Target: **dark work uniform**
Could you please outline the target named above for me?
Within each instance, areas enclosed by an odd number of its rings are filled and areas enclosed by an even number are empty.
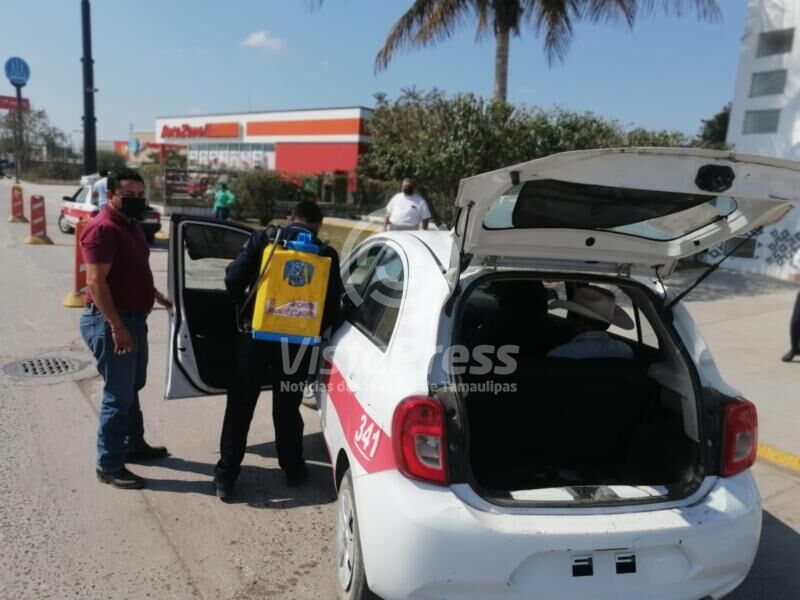
[[[265,374],[269,368],[273,399],[273,420],[276,437],[276,448],[280,466],[287,473],[304,466],[302,441],[304,424],[299,410],[302,399],[302,384],[308,377],[312,348],[297,345],[255,340],[248,334],[239,334],[236,353],[235,370],[228,389],[227,403],[220,443],[220,459],[216,468],[217,481],[232,484],[238,475],[245,451],[248,432]],[[278,228],[273,227],[253,234],[234,261],[226,268],[225,284],[232,299],[239,307],[243,304],[248,293],[259,277],[264,250],[274,238]],[[322,331],[339,323],[340,302],[342,291],[338,253],[314,236],[314,243],[321,246],[320,255],[331,258],[330,276],[322,319]],[[313,233],[305,225],[293,223],[283,228],[282,241],[294,240],[300,232]],[[282,347],[288,349],[288,363],[284,364]],[[290,373],[286,367],[295,367],[299,358],[299,367]]]

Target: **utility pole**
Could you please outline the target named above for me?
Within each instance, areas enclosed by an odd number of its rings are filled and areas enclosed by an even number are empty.
[[[83,69],[84,104],[83,128],[84,136],[84,174],[88,175],[97,172],[96,124],[94,100],[95,89],[94,82],[91,36],[91,12],[89,0],[81,0],[83,45],[83,55],[82,59]]]

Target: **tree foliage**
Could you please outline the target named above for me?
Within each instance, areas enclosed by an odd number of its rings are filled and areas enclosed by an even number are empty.
[[[428,196],[438,220],[448,222],[461,178],[560,152],[603,147],[638,146],[686,146],[691,141],[680,132],[647,130],[638,128],[627,131],[618,122],[589,113],[581,113],[560,109],[547,111],[535,108],[519,107],[502,101],[482,99],[471,94],[460,94],[450,97],[436,90],[425,93],[413,89],[404,91],[395,101],[382,94],[376,96],[376,109],[369,119],[371,144],[361,169],[362,175],[381,180],[401,180],[405,177],[415,177],[422,192]]]
[[[510,36],[519,36],[526,27],[543,38],[545,55],[549,64],[564,60],[572,42],[575,24],[582,22],[597,23],[621,23],[631,28],[638,19],[660,12],[680,16],[693,9],[700,20],[716,21],[721,15],[717,0],[445,0],[413,0],[410,7],[401,15],[391,28],[375,61],[377,69],[385,69],[398,50],[432,46],[453,36],[466,24],[475,23],[477,39],[491,33],[495,36],[496,46],[494,98],[505,100],[507,96],[507,79]],[[321,4],[324,0],[315,0],[314,4]]]
[[[726,140],[730,117],[731,105],[729,102],[722,110],[709,119],[703,119],[702,124],[697,137],[697,145],[703,147],[717,149],[726,149],[729,147]]]
[[[237,200],[231,210],[238,219],[243,214],[254,214],[262,225],[268,224],[274,217],[276,201],[296,198],[298,193],[298,186],[281,173],[275,171],[255,170],[241,173],[229,184]]]
[[[19,154],[20,164],[25,165],[35,156],[37,150],[44,149],[48,156],[63,156],[67,147],[67,137],[63,131],[51,124],[45,110],[36,110],[32,108],[28,110],[24,110],[19,113],[15,110],[9,111],[0,118],[0,154],[10,153],[15,154],[15,127],[20,114],[23,127],[22,145]]]
[[[115,152],[107,150],[99,150],[97,153],[97,162],[98,172],[105,170],[110,171],[119,170],[126,167],[126,159]]]

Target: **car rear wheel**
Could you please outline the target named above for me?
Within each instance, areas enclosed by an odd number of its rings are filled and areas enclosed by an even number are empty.
[[[63,214],[60,214],[58,220],[58,227],[61,232],[65,234],[69,234],[74,233],[74,229],[66,220]]]
[[[147,232],[145,235],[148,245],[153,245],[155,241],[155,232]]]
[[[366,578],[359,536],[359,530],[353,491],[351,474],[349,469],[343,477],[338,494],[337,525],[336,533],[337,541],[337,563],[340,586],[339,597],[343,600],[378,600],[377,596],[369,590]]]

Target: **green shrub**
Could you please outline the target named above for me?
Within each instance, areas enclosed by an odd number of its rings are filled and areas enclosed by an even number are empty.
[[[233,218],[240,219],[244,216],[255,216],[261,225],[266,225],[273,219],[275,210],[275,202],[281,200],[298,199],[298,187],[281,174],[274,171],[254,170],[239,174],[229,185],[237,200],[232,208]]]

